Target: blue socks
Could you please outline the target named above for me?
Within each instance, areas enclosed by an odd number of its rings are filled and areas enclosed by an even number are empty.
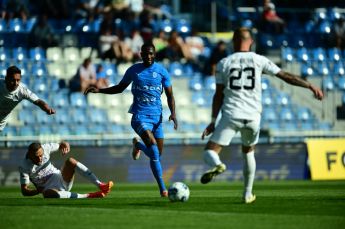
[[[150,166],[153,174],[159,186],[160,191],[161,193],[166,190],[166,189],[162,175],[163,175],[162,169],[160,161],[160,155],[158,147],[156,144],[151,145],[150,147],[146,147],[145,143],[139,142],[136,145],[137,148],[143,152],[144,152],[145,155],[150,158]]]

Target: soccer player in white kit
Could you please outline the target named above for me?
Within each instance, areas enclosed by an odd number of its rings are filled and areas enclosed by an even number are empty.
[[[21,70],[15,66],[11,66],[7,68],[5,80],[0,79],[0,133],[4,128],[8,120],[10,114],[15,107],[24,99],[28,100],[39,107],[49,115],[55,114],[55,110],[42,100],[38,98],[38,96],[29,90],[25,85],[21,83]]]
[[[50,160],[50,153],[60,150],[63,156],[70,152],[70,146],[68,142],[62,142],[60,143],[51,143],[47,144],[33,143],[29,146],[25,158],[19,167],[21,188],[21,191],[24,196],[33,196],[42,193],[45,198],[101,198],[108,194],[113,186],[113,182],[103,183],[84,165],[71,157],[66,160],[61,171],[52,164]],[[70,192],[73,184],[74,176],[75,171],[76,171],[98,187],[100,191],[84,194]],[[35,189],[29,188],[30,181],[34,184]]]
[[[261,113],[262,109],[261,98],[261,75],[264,73],[277,77],[292,85],[306,88],[312,91],[316,99],[320,100],[324,97],[321,90],[310,83],[297,76],[282,70],[267,58],[250,51],[253,40],[249,29],[245,28],[240,28],[234,31],[233,39],[234,53],[220,61],[217,67],[216,80],[216,89],[212,105],[212,121],[206,128],[202,134],[202,139],[207,136],[213,133],[206,145],[203,157],[205,162],[213,168],[204,173],[201,179],[201,183],[205,184],[210,182],[217,175],[223,173],[226,169],[225,164],[221,162],[219,155],[223,146],[229,145],[232,139],[239,130],[241,135],[243,158],[244,156],[243,168],[244,184],[243,199],[244,203],[251,203],[255,201],[256,197],[252,192],[256,167],[256,163],[254,155],[254,149],[259,137]],[[215,122],[221,110],[221,117],[216,126]]]

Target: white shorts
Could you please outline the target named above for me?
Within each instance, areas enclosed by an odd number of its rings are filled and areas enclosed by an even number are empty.
[[[53,189],[59,191],[70,191],[73,185],[73,178],[69,183],[64,181],[62,175],[60,171],[58,172],[60,173],[53,173],[51,176],[44,185],[44,187],[43,191],[50,189]]]
[[[216,127],[214,132],[209,140],[223,146],[229,145],[232,139],[236,134],[239,130],[241,135],[242,145],[247,146],[252,146],[257,144],[259,138],[260,126],[260,120],[253,120],[233,119],[229,119],[228,117],[222,116],[222,117]]]

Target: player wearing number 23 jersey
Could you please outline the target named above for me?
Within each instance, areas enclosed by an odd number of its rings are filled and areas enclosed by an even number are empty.
[[[283,71],[272,62],[265,57],[250,51],[253,40],[249,29],[245,28],[235,30],[233,40],[234,50],[234,54],[222,59],[217,66],[216,79],[216,89],[212,105],[212,122],[207,126],[202,135],[202,139],[206,136],[213,133],[205,148],[204,155],[204,161],[212,168],[204,173],[201,178],[201,183],[205,184],[210,182],[214,177],[222,173],[226,170],[226,166],[220,159],[219,155],[224,145],[229,145],[234,136],[239,132],[241,137],[243,158],[243,174],[244,180],[243,201],[247,204],[254,202],[256,198],[252,191],[255,176],[256,164],[254,153],[255,146],[258,141],[260,129],[260,119],[262,110],[261,99],[261,75],[264,73],[277,77],[292,85],[303,87],[311,90],[316,98],[320,100],[324,97],[321,90],[300,77],[287,72]],[[215,122],[220,110],[222,115],[218,123]]]
[[[224,95],[222,111],[222,115],[236,119],[259,120],[262,109],[261,102],[261,77],[262,73],[273,75],[275,75],[282,70],[271,61],[265,57],[252,52],[237,52],[230,56],[221,60],[217,67],[216,83],[224,85],[223,95]]]

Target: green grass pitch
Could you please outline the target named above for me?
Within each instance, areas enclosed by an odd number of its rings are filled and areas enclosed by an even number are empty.
[[[15,228],[36,229],[43,228],[47,229],[62,228],[94,228],[98,229],[115,228],[197,228],[287,228],[344,228],[345,222],[345,181],[326,181],[322,182],[302,181],[261,181],[255,183],[255,192],[257,199],[255,203],[247,205],[241,203],[242,183],[237,182],[219,183],[215,182],[205,185],[194,183],[187,183],[191,191],[190,201],[183,203],[172,203],[166,198],[160,198],[155,184],[116,184],[112,192],[105,199],[44,199],[40,196],[34,197],[22,197],[17,187],[0,187],[0,229]],[[75,184],[73,191],[83,193],[94,191],[95,187],[90,185],[86,186]]]

